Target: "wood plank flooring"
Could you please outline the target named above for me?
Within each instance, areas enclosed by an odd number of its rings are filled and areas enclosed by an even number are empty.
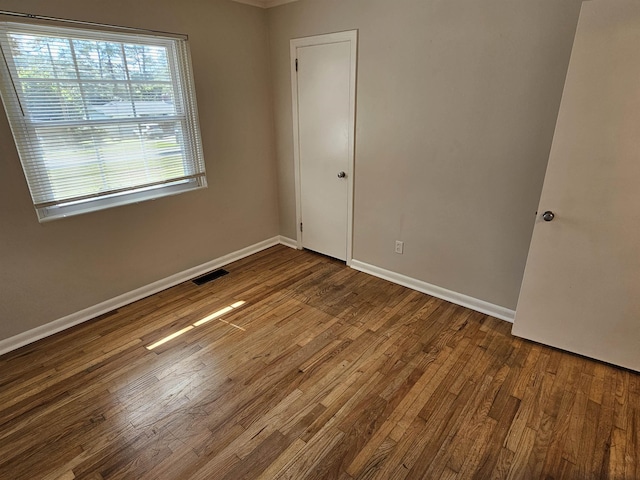
[[[325,257],[278,246],[227,266],[230,274],[200,287],[188,282],[1,357],[0,358],[0,479],[268,479],[640,479],[640,375],[512,337],[507,323],[361,273]],[[150,350],[146,347],[183,332]]]

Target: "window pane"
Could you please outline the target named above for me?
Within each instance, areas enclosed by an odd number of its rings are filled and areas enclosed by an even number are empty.
[[[177,113],[175,108],[173,88],[169,85],[147,84],[132,84],[132,94],[134,99],[136,111],[136,116],[142,117],[147,116],[153,116],[174,115]]]
[[[162,81],[167,82],[171,80],[171,75],[167,58],[167,49],[163,47],[150,46],[144,45],[124,45],[124,47],[130,79],[134,81]]]
[[[130,90],[128,85],[124,83],[82,83],[82,90],[87,105],[88,115],[88,119],[94,120],[132,117],[132,108]]]
[[[77,79],[69,41],[64,39],[33,35],[11,34],[9,38],[13,60],[19,77],[24,78],[55,79]]]
[[[102,42],[86,40],[73,40],[73,45],[79,74],[81,79],[122,80],[126,80],[126,75],[124,61],[121,44],[110,42]]]
[[[29,117],[33,121],[51,121],[80,120],[84,118],[84,108],[81,94],[79,86],[74,83],[59,83],[30,81],[22,83],[22,94],[26,101],[26,106]]]

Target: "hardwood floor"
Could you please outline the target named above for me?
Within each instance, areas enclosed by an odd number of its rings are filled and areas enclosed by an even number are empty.
[[[419,479],[640,479],[640,378],[638,374],[511,337],[510,324],[352,270],[323,256],[279,246],[225,267],[231,274],[199,287],[188,282],[11,353],[0,358],[0,478],[5,479]],[[149,347],[178,332],[183,332],[149,351]]]

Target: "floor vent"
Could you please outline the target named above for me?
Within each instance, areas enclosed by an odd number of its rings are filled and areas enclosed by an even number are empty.
[[[198,277],[192,280],[196,285],[202,285],[212,281],[228,274],[229,272],[223,269],[219,269],[205,274]]]

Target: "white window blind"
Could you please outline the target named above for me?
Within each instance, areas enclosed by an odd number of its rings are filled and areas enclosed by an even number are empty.
[[[0,89],[35,208],[41,221],[174,194],[206,186],[205,169],[198,126],[196,103],[187,42],[183,39],[3,21],[0,25],[1,73]]]

